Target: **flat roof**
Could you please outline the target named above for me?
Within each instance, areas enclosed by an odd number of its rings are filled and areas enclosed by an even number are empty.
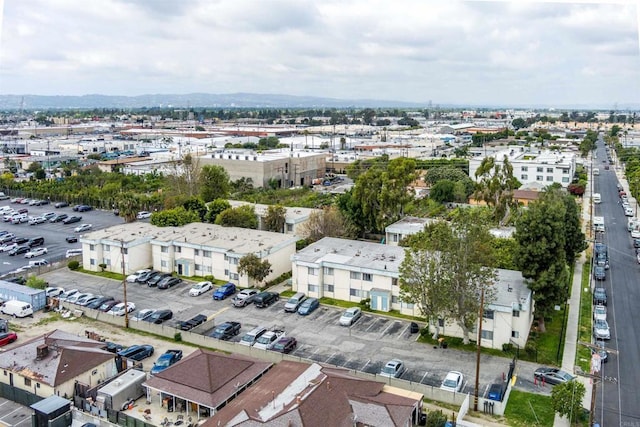
[[[321,210],[319,209],[300,207],[285,207],[286,211],[285,218],[286,222],[290,223],[291,222],[296,223],[302,221],[306,219],[314,212],[321,212]],[[271,205],[260,204],[256,204],[248,202],[243,201],[227,200],[233,208],[238,207],[246,205],[252,205],[259,216],[263,216],[267,214],[268,209]]]

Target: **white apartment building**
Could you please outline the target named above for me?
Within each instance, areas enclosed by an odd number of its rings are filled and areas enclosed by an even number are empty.
[[[576,153],[565,151],[554,151],[523,147],[519,146],[512,146],[491,154],[500,164],[506,156],[513,167],[513,174],[523,185],[533,183],[537,183],[546,186],[557,183],[566,188],[571,182],[575,173],[576,167]],[[474,157],[469,160],[469,175],[471,179],[476,180],[475,172],[476,172],[483,160],[484,156]]]
[[[441,220],[439,219],[407,216],[403,218],[385,228],[385,244],[393,246],[398,246],[402,239],[408,236],[424,231],[426,225]]]
[[[224,227],[212,224],[200,223],[193,223],[180,227],[157,227],[147,223],[134,222],[115,226],[85,234],[81,237],[83,262],[84,268],[93,271],[100,271],[100,264],[106,265],[104,270],[121,273],[128,274],[140,269],[149,268],[188,277],[213,275],[215,279],[229,281],[243,287],[258,285],[245,276],[238,273],[238,264],[240,259],[247,254],[255,254],[262,260],[269,260],[273,272],[264,281],[269,281],[291,270],[290,258],[295,253],[297,237],[291,235],[234,227]]]
[[[298,207],[285,207],[285,223],[282,232],[286,234],[290,234],[301,235],[301,228],[309,219],[312,213],[317,212],[322,212],[322,210],[318,209]],[[249,202],[229,200],[230,205],[234,208],[246,205],[250,205],[254,207],[259,223],[258,229],[264,229],[265,227],[264,221],[268,211],[269,205],[249,203]]]
[[[292,290],[320,298],[325,297],[357,303],[364,299],[370,298],[370,305],[373,310],[385,312],[396,310],[405,315],[421,316],[419,309],[413,304],[404,302],[400,299],[399,268],[404,258],[405,248],[374,243],[334,238],[323,238],[291,256],[292,267]],[[524,348],[533,319],[533,294],[528,288],[521,272],[506,270],[498,270],[496,299],[486,305],[485,318],[483,322],[482,346],[501,349],[503,344],[512,343]],[[440,321],[441,332],[449,336],[463,336],[460,328],[453,322],[444,319]]]

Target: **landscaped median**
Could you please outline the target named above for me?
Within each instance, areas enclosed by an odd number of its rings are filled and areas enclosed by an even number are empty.
[[[586,261],[583,267],[582,273],[581,284],[580,311],[578,329],[578,341],[590,343],[592,334],[592,291],[589,286],[591,270],[591,261]],[[577,346],[575,365],[579,367],[584,372],[590,372],[591,351],[588,347],[581,345]]]

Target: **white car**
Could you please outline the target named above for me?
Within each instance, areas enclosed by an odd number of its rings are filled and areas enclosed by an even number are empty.
[[[122,302],[113,306],[107,313],[116,316],[124,316],[125,314],[125,304]],[[134,303],[132,302],[127,302],[127,312],[130,313],[134,311],[136,307]]]
[[[48,253],[47,248],[41,247],[39,248],[35,248],[26,253],[24,257],[27,258],[32,258],[46,254]]]
[[[190,296],[198,296],[210,290],[212,290],[212,283],[209,281],[205,281],[194,284],[190,290],[189,293]]]
[[[47,297],[57,297],[63,293],[64,292],[64,288],[60,287],[46,287],[45,289],[45,293]]]
[[[631,237],[635,239],[636,238],[640,238],[640,230],[634,229],[631,233]]]
[[[126,277],[126,282],[131,283],[135,283],[137,278],[141,275],[150,271],[149,269],[141,269],[143,270],[138,270],[136,271],[132,274]]]
[[[596,305],[594,308],[594,319],[595,321],[602,320],[606,320],[607,316],[607,310],[605,306],[603,305]]]
[[[131,316],[130,320],[135,321],[141,321],[147,318],[153,314],[156,310],[152,309],[142,309],[132,316]]]
[[[141,211],[136,215],[136,219],[140,220],[143,219],[147,219],[151,217],[151,212],[145,211]]]
[[[77,232],[82,232],[87,231],[92,229],[92,224],[82,224],[74,228],[74,231]]]
[[[28,220],[29,225],[34,225],[41,224],[47,222],[47,219],[41,216],[37,216],[39,217],[33,217]]]
[[[1,246],[0,247],[0,252],[8,252],[18,246],[18,244],[16,243],[7,243]]]
[[[358,307],[351,307],[345,311],[342,315],[339,320],[339,324],[343,326],[351,326],[354,322],[358,320],[362,313],[361,309]]]
[[[630,217],[634,216],[634,212],[633,208],[629,207],[626,207],[624,211],[625,212],[625,216]]]
[[[447,374],[440,387],[440,389],[449,391],[454,392],[460,392],[464,384],[464,379],[462,373],[457,371],[451,371],[447,373]]]

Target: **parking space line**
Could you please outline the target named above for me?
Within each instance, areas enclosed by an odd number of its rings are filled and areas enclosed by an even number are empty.
[[[364,364],[360,370],[360,371],[364,371],[364,370],[368,365],[371,361],[369,358],[365,364]]]
[[[208,317],[207,320],[210,320],[214,318],[218,315],[230,309],[232,307],[227,306],[219,310]]]
[[[20,421],[17,423],[13,424],[13,427],[17,426],[26,421],[30,423],[28,424],[31,424],[31,419],[30,417],[26,417],[24,418]]]
[[[422,384],[425,378],[428,374],[430,372],[426,371],[425,372],[420,381],[421,385]]]
[[[374,320],[371,325],[367,328],[365,332],[369,332],[369,331],[372,327],[376,325],[377,321],[377,319],[374,319]]]
[[[0,403],[0,407],[5,405],[6,404],[10,402],[7,400],[3,401],[5,402]]]
[[[395,322],[396,321],[391,321],[389,325],[384,329],[380,335],[380,338],[382,338],[389,329],[393,326],[394,326]]]
[[[10,412],[6,414],[1,418],[0,419],[3,419],[7,417],[17,411],[19,411],[23,408],[19,407]]]
[[[402,338],[407,330],[409,329],[410,325],[409,323],[404,329],[398,336],[396,339],[398,339]]]
[[[325,359],[327,360],[323,363],[328,363],[328,361],[334,357],[337,353],[338,352],[334,352],[331,356],[330,355],[328,359]]]
[[[347,366],[350,361],[352,358],[353,357],[348,358],[342,365],[343,366]]]

